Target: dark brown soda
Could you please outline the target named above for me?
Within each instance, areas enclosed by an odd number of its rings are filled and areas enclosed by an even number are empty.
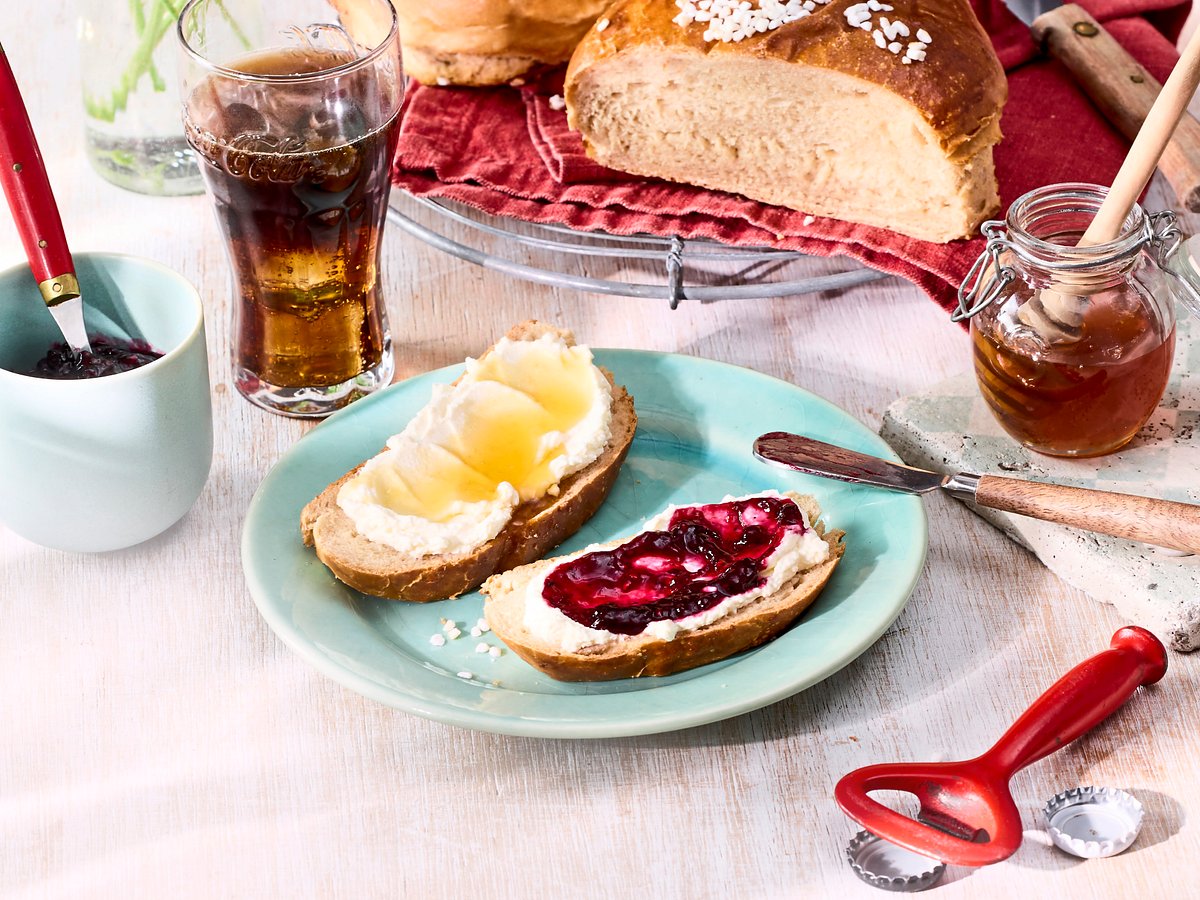
[[[187,130],[215,204],[218,220],[226,235],[239,296],[235,367],[240,377],[282,387],[333,386],[347,381],[379,364],[385,351],[377,251],[390,188],[390,168],[398,132],[394,116],[376,129],[367,131],[365,110],[379,95],[367,72],[341,77],[331,84],[309,83],[242,86],[216,76],[197,86]],[[333,50],[271,50],[240,59],[232,66],[239,71],[265,75],[293,75],[326,71],[354,60]]]

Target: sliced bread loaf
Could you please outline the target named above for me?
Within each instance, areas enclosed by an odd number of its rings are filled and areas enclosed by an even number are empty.
[[[809,213],[887,228],[910,236],[938,242],[969,236],[999,205],[992,155],[1008,84],[993,49],[966,0],[890,0],[887,5],[838,0],[806,3],[800,18],[725,42],[714,35],[715,21],[686,21],[676,0],[617,0],[577,46],[568,70],[565,95],[570,123],[582,136],[589,155],[610,168],[731,192]]]

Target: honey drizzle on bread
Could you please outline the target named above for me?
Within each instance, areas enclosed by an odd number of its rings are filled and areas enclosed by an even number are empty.
[[[603,372],[612,385],[611,438],[595,462],[562,480],[557,496],[545,496],[517,506],[509,523],[491,540],[465,553],[414,557],[368,540],[357,532],[352,521],[337,504],[337,494],[343,484],[357,473],[358,467],[330,485],[303,509],[300,520],[301,537],[338,579],[363,593],[391,599],[426,602],[457,596],[478,586],[489,575],[538,559],[577,530],[599,508],[614,483],[633,438],[637,421],[632,399],[624,388],[614,383],[611,373]],[[560,334],[568,344],[575,344],[572,333],[532,321],[514,327],[507,335],[511,340],[534,340],[547,333]]]

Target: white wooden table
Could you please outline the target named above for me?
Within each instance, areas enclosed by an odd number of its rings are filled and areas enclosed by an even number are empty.
[[[211,478],[194,510],[166,535],[131,550],[96,556],[67,555],[33,546],[0,527],[0,895],[7,897],[447,897],[876,897],[845,865],[842,848],[857,829],[835,807],[831,791],[840,774],[873,761],[967,757],[990,745],[1034,696],[1077,662],[1106,646],[1120,619],[1062,582],[952,500],[930,497],[930,546],[925,573],[903,614],[876,646],[835,676],[789,700],[729,721],[660,736],[581,742],[523,739],[457,730],[379,706],[321,676],[287,649],[260,618],[243,581],[237,543],[246,506],[266,471],[310,426],[254,410],[230,386],[227,271],[220,240],[205,198],[156,199],[123,192],[94,176],[83,156],[71,3],[29,4],[3,37],[31,109],[74,248],[132,252],[161,260],[197,283],[206,305],[217,441]],[[592,345],[677,351],[742,364],[810,388],[875,428],[886,405],[968,366],[966,335],[914,287],[894,279],[839,295],[685,305],[588,296],[508,281],[392,234],[386,244],[387,297],[402,376],[460,361],[524,317],[566,323]],[[1188,896],[1200,861],[1197,660],[1173,655],[1169,674],[1096,732],[1017,777],[1013,789],[1028,832],[1016,857],[982,871],[952,869],[936,897]],[[1038,810],[1057,790],[1086,783],[1130,788],[1148,809],[1144,830],[1133,850],[1109,860],[1082,862],[1047,847]],[[0,215],[0,265],[21,263],[20,246],[7,216]]]

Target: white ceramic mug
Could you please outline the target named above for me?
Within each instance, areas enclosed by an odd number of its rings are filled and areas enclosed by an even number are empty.
[[[60,550],[98,552],[132,546],[165,531],[191,508],[205,484],[212,459],[212,415],[202,306],[198,293],[185,278],[158,263],[126,255],[94,253],[74,255],[85,304],[88,332],[143,339],[165,355],[142,367],[113,375],[81,380],[52,380],[26,375],[62,336],[41,300],[29,267],[23,264],[0,273],[0,484],[0,521],[30,541]]]

